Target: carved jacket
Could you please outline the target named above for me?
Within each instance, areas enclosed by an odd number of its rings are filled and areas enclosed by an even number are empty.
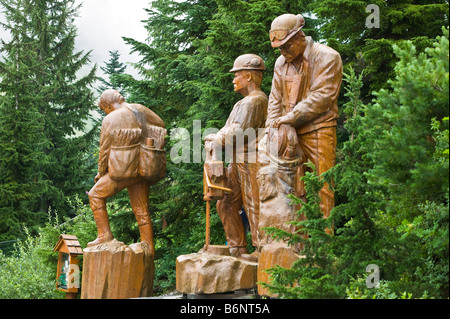
[[[108,114],[103,120],[102,123],[100,137],[100,144],[98,170],[100,177],[108,173],[108,164],[111,150],[113,146],[129,146],[139,142],[143,134],[145,136],[147,135],[146,131],[149,126],[165,127],[164,123],[159,116],[149,109],[142,105],[136,104],[122,104],[124,105]],[[138,132],[139,135],[130,133]]]
[[[242,154],[246,153],[250,150],[257,150],[258,129],[264,128],[267,114],[267,107],[268,99],[263,91],[258,90],[251,93],[236,103],[227,120],[225,126],[215,135],[215,140],[222,144],[223,147],[234,143],[235,150],[236,154]]]
[[[299,70],[291,63],[286,62],[284,57],[280,56],[276,61],[271,91],[269,98],[268,111],[266,126],[270,126],[273,121],[289,112],[293,112],[296,122],[295,126],[298,134],[304,134],[318,129],[322,127],[337,126],[338,112],[337,101],[342,78],[343,67],[341,58],[338,52],[325,45],[314,42],[311,37],[306,37],[307,45],[303,55],[303,62]]]

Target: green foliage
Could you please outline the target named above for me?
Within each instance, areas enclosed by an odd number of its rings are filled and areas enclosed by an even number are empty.
[[[414,249],[421,258],[422,263],[418,264],[414,270],[414,277],[421,278],[422,281],[427,283],[427,290],[434,296],[438,296],[448,297],[449,284],[448,280],[449,268],[449,232],[448,228],[449,222],[449,218],[448,193],[447,195],[447,204],[440,204],[433,202],[427,202],[419,207],[423,214],[414,218],[411,223],[406,220],[403,221],[401,226],[398,227],[398,232],[402,235],[402,239],[414,242]]]
[[[395,283],[381,280],[378,288],[374,289],[370,289],[366,287],[365,279],[361,278],[351,280],[349,285],[346,289],[346,298],[349,299],[413,299],[413,295],[405,291],[403,292],[397,292],[393,291]],[[421,296],[416,298],[425,299],[430,299],[426,292]]]
[[[7,256],[0,251],[0,298],[27,299],[53,299],[64,298],[64,293],[56,290],[56,270],[58,254],[52,251],[59,238],[60,234],[69,234],[77,236],[82,248],[86,247],[87,243],[95,239],[97,231],[91,208],[75,196],[68,204],[75,213],[75,217],[71,218],[65,217],[62,223],[59,219],[57,212],[49,210],[47,222],[38,228],[37,235],[33,235],[24,227],[25,239],[17,243],[12,251]],[[122,213],[114,210],[114,203],[110,203],[107,209],[111,212],[111,228],[117,239],[129,243],[133,241],[129,237],[129,228],[122,232],[124,225],[123,220],[115,218]],[[80,261],[80,271],[84,270]]]
[[[197,252],[205,245],[205,203],[194,211],[192,207],[186,210],[189,214],[188,218],[184,216],[170,223],[166,221],[168,226],[163,228],[155,237],[156,241],[155,275],[154,290],[155,294],[160,294],[174,289],[175,282],[176,278],[175,265],[177,257],[184,254]],[[225,245],[225,238],[221,221],[216,213],[212,211],[211,218],[211,244]]]
[[[448,298],[448,173],[449,167],[448,136],[448,29],[435,40],[443,25],[448,25],[448,1],[372,1],[187,0],[153,0],[145,24],[150,42],[139,42],[130,38],[123,39],[142,58],[134,65],[144,80],[138,80],[127,74],[114,51],[102,70],[109,76],[107,85],[118,88],[126,94],[128,102],[144,104],[162,117],[170,134],[177,128],[185,128],[190,134],[189,163],[174,163],[168,151],[166,177],[151,188],[150,205],[156,248],[155,293],[161,294],[175,286],[175,261],[177,256],[198,251],[204,245],[205,211],[202,190],[202,163],[193,163],[194,150],[201,149],[201,135],[209,128],[223,126],[233,106],[241,97],[233,92],[231,68],[235,57],[245,53],[256,53],[265,60],[267,70],[261,87],[269,94],[274,63],[279,53],[271,48],[268,33],[272,19],[283,13],[303,13],[306,19],[305,33],[318,41],[327,43],[340,53],[346,66],[345,86],[340,101],[341,114],[336,167],[319,178],[313,172],[304,177],[308,190],[308,200],[297,214],[308,217],[294,222],[300,229],[294,235],[272,229],[272,236],[305,246],[305,257],[288,270],[277,267],[270,271],[275,280],[269,288],[285,298]],[[59,233],[76,234],[83,248],[96,237],[96,226],[84,193],[92,184],[96,162],[98,122],[88,134],[80,134],[93,107],[93,86],[95,69],[79,79],[75,74],[89,61],[89,52],[74,52],[75,29],[73,20],[78,8],[72,0],[45,1],[41,0],[0,0],[6,19],[0,25],[11,33],[11,42],[1,41],[0,85],[0,240],[23,238],[13,256],[0,255],[0,296],[6,298],[58,298],[62,295],[54,290],[55,258],[51,251]],[[125,191],[107,203],[112,231],[117,239],[129,243],[137,241],[140,234]],[[317,192],[324,178],[335,180],[336,207],[326,221],[320,213]],[[364,271],[368,263],[380,266],[382,280],[378,290],[365,288]],[[212,244],[224,244],[225,239],[222,225],[212,204],[211,239]],[[368,29],[365,24],[368,13],[364,10],[369,3],[380,6],[380,28]],[[64,222],[45,222],[49,205],[57,210]],[[328,236],[323,230],[333,224],[335,236]],[[169,138],[165,149],[169,150],[179,141]],[[23,223],[28,225],[29,233],[22,233]],[[193,120],[201,120],[201,127],[194,126]]]
[[[344,61],[353,64],[357,70],[368,69],[357,79],[355,73],[347,79],[350,85],[343,109],[344,127],[340,127],[341,138],[347,136],[349,141],[339,146],[338,163],[335,170],[337,208],[330,219],[337,229],[335,238],[322,238],[325,220],[312,218],[304,222],[303,229],[309,229],[312,240],[307,246],[312,257],[303,261],[317,266],[322,257],[324,267],[304,267],[302,280],[310,280],[304,287],[316,287],[303,295],[313,296],[316,288],[325,296],[345,295],[344,288],[350,277],[360,273],[367,264],[377,262],[387,280],[395,280],[420,263],[421,259],[408,254],[414,244],[402,242],[402,236],[394,230],[404,219],[398,211],[409,212],[412,207],[418,215],[417,205],[429,197],[430,192],[415,198],[420,192],[408,193],[410,179],[397,182],[404,186],[402,190],[393,189],[390,182],[381,182],[381,176],[387,180],[397,175],[430,177],[430,186],[443,185],[442,178],[433,185],[431,181],[440,174],[441,168],[430,169],[428,160],[416,166],[424,165],[418,174],[411,170],[395,171],[404,164],[399,163],[388,171],[377,174],[394,160],[411,159],[410,151],[399,146],[411,145],[412,149],[423,152],[413,144],[423,140],[423,129],[430,131],[430,117],[419,116],[416,122],[408,122],[407,134],[399,144],[380,138],[402,130],[403,121],[389,122],[384,116],[391,113],[393,117],[404,100],[415,101],[410,97],[387,104],[388,95],[401,96],[404,92],[387,91],[379,100],[383,109],[362,103],[369,90],[363,86],[364,80],[372,91],[386,86],[387,78],[409,74],[395,67],[396,59],[405,61],[399,49],[393,50],[392,45],[398,43],[398,48],[410,48],[416,43],[416,52],[421,52],[434,41],[428,37],[435,37],[446,20],[445,11],[449,4],[439,2],[434,6],[405,3],[389,4],[377,3],[381,8],[381,29],[369,29],[365,27],[367,3],[346,1],[337,3],[330,1],[313,2],[198,0],[182,1],[159,0],[153,1],[146,24],[152,43],[141,43],[129,38],[124,39],[142,58],[136,66],[146,80],[138,81],[126,75],[118,76],[128,91],[130,100],[144,104],[163,116],[169,132],[178,127],[185,128],[196,138],[208,127],[222,127],[235,102],[240,98],[233,93],[229,71],[235,58],[241,54],[250,52],[261,55],[266,62],[267,74],[271,74],[278,54],[271,48],[267,35],[271,22],[277,15],[288,12],[304,14],[307,20],[306,33],[318,40],[325,39],[343,55]],[[169,157],[166,178],[152,188],[151,201],[156,238],[160,238],[157,255],[162,265],[174,265],[168,256],[194,251],[201,246],[202,236],[191,238],[192,233],[203,234],[202,167],[200,163],[173,163]],[[428,65],[425,56],[422,64],[410,65],[416,71],[409,78],[422,78],[422,86],[416,87],[416,92],[436,78],[445,81],[445,67],[432,70],[440,63]],[[414,27],[414,34],[401,32],[405,21],[415,26],[423,19],[429,21],[434,20],[426,27]],[[278,288],[299,274],[280,275]],[[271,77],[266,75],[261,86],[269,94]],[[440,96],[431,91],[427,97],[440,102],[445,94],[445,88]],[[287,297],[298,297],[298,287],[292,286],[292,291],[282,292]],[[399,260],[405,258],[407,266],[390,262],[393,255]],[[202,122],[201,130],[194,132],[193,118]],[[163,272],[160,280],[174,277],[169,272]],[[443,117],[434,109],[430,113],[439,120]],[[303,209],[318,212],[317,208],[308,204]],[[170,140],[166,149],[173,147],[177,141]],[[190,142],[190,158],[195,147],[194,142]],[[360,19],[348,15],[349,11],[359,14]],[[428,187],[417,180],[414,187]],[[293,240],[303,240],[300,233],[295,235]],[[424,153],[431,154],[434,150],[429,146]],[[310,18],[310,11],[316,12],[317,18]],[[414,21],[410,18],[417,15],[421,18]],[[218,234],[223,234],[218,221]],[[423,71],[425,66],[430,72],[425,75]],[[403,15],[394,19],[396,12]],[[410,50],[406,55],[417,55]],[[413,41],[402,43],[403,38]],[[401,110],[411,108],[405,105]]]
[[[391,45],[402,43],[405,39],[413,42],[419,52],[431,44],[432,40],[441,33],[441,28],[448,25],[448,1],[442,0],[425,1],[417,0],[383,1],[379,0],[337,0],[321,0],[316,2],[313,10],[322,24],[320,28],[321,38],[340,53],[345,64],[353,64],[358,73],[365,69],[365,86],[362,92],[363,99],[373,92],[386,86],[386,80],[394,77],[394,66],[398,60]],[[366,12],[366,7],[371,4],[379,6],[379,28],[367,28],[366,21],[372,11]]]
[[[308,199],[304,202],[291,196],[292,203],[301,204],[301,209],[297,212],[298,220],[288,223],[296,226],[297,230],[293,234],[273,227],[265,228],[267,234],[275,239],[287,241],[289,245],[301,244],[303,248],[302,257],[293,264],[291,268],[286,269],[279,266],[266,270],[272,278],[271,284],[263,283],[263,286],[267,287],[271,293],[275,293],[281,298],[295,299],[328,298],[338,298],[342,293],[343,288],[339,283],[336,271],[336,263],[332,248],[332,236],[325,232],[326,227],[331,229],[331,219],[323,219],[323,214],[320,209],[320,203],[319,190],[323,187],[325,180],[317,175],[313,163],[307,162],[308,166],[313,172],[307,172],[303,178]]]
[[[12,35],[9,41],[2,40],[1,47],[2,57],[0,61],[1,78],[0,89],[2,93],[0,97],[0,171],[2,175],[0,197],[0,208],[2,223],[2,234],[0,240],[21,236],[19,229],[22,222],[28,225],[31,232],[45,221],[45,214],[50,206],[68,216],[71,212],[65,203],[65,197],[84,193],[88,187],[88,177],[92,175],[94,164],[88,151],[95,130],[85,134],[86,124],[94,105],[91,86],[95,79],[95,67],[87,75],[79,77],[78,72],[89,60],[89,53],[74,52],[76,30],[73,21],[78,9],[73,0],[60,0],[51,2],[40,0],[23,0],[5,1],[1,0],[0,4],[5,11],[5,21],[0,25]]]
[[[120,57],[118,50],[113,51],[109,51],[110,56],[110,60],[107,62],[105,62],[105,66],[101,66],[100,68],[108,78],[107,80],[100,78],[100,82],[101,84],[97,90],[100,94],[107,89],[113,89],[117,90],[124,96],[126,96],[124,91],[120,84],[116,78],[116,74],[123,74],[126,69],[126,65],[119,61]]]
[[[431,123],[435,117],[440,121],[449,114],[448,63],[448,29],[444,29],[444,36],[438,37],[433,46],[426,49],[423,53],[417,54],[413,42],[405,42],[403,47],[394,46],[394,51],[400,59],[395,68],[396,77],[388,82],[393,89],[381,90],[377,95],[376,103],[366,110],[365,122],[366,128],[373,127],[379,128],[380,135],[372,145],[373,149],[368,155],[372,160],[375,167],[369,172],[372,183],[385,186],[391,195],[387,211],[393,210],[392,218],[404,218],[402,211],[412,216],[417,215],[419,204],[427,200],[439,202],[444,202],[448,189],[448,166],[438,162],[432,154],[436,151]]]
[[[427,292],[427,296],[439,298],[448,296],[448,261],[448,160],[445,156],[448,145],[448,49],[448,29],[443,29],[445,36],[438,37],[432,46],[417,55],[413,42],[405,42],[402,47],[393,46],[399,60],[395,68],[396,77],[389,81],[390,88],[379,91],[373,105],[365,105],[357,101],[357,91],[361,84],[361,75],[358,80],[351,69],[346,79],[350,84],[346,95],[349,99],[344,110],[348,118],[346,125],[353,138],[344,144],[340,152],[340,159],[334,170],[336,183],[336,190],[344,203],[336,207],[332,214],[335,224],[341,226],[336,229],[336,240],[341,243],[335,254],[339,256],[343,272],[354,278],[370,263],[380,266],[382,278],[388,282],[391,291],[399,297],[407,290],[415,299]],[[352,114],[351,107],[355,106]]]
[[[7,25],[2,23],[3,27],[10,28],[12,40],[8,43],[1,41],[1,51],[3,56],[0,62],[0,92],[5,92],[0,94],[0,234],[0,240],[15,239],[21,231],[21,223],[28,222],[32,225],[40,223],[43,216],[34,213],[32,205],[49,188],[49,181],[39,168],[48,161],[41,148],[49,146],[44,134],[43,115],[38,111],[43,98],[40,88],[31,76],[40,66],[37,53],[33,49],[33,45],[23,40],[23,31],[16,26],[24,23],[25,16],[22,12],[14,13],[13,7],[18,4],[16,0],[8,6],[4,16],[11,22]],[[30,95],[22,94],[26,87]]]
[[[127,244],[136,243],[139,239],[139,232],[136,220],[132,211],[129,199],[124,196],[117,197],[107,203],[107,209],[109,217],[111,230],[116,239]],[[59,232],[76,235],[80,243],[83,248],[87,247],[87,243],[94,240],[97,236],[97,228],[94,220],[92,211],[89,205],[84,203],[79,197],[76,196],[68,200],[68,204],[74,212],[75,216],[71,218],[64,217],[64,222],[58,226]],[[128,196],[125,190],[121,194]]]
[[[57,254],[53,253],[53,246],[57,241],[59,234],[52,226],[47,225],[39,230],[40,235],[36,237],[32,236],[25,227],[26,237],[24,241],[19,241],[16,247],[16,254],[12,256],[6,257],[0,250],[0,299],[55,299],[64,298],[64,294],[56,290],[55,280],[56,274]]]

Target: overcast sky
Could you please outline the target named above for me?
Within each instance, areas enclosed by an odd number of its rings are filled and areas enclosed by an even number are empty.
[[[147,34],[142,21],[147,19],[147,14],[144,8],[149,8],[152,0],[77,0],[78,3],[83,3],[76,21],[78,31],[78,35],[76,39],[76,47],[77,51],[82,50],[87,51],[92,50],[91,57],[92,64],[97,63],[98,67],[98,76],[104,76],[99,67],[104,66],[104,62],[109,60],[109,51],[118,50],[121,55],[120,61],[124,63],[131,62],[136,62],[140,59],[137,54],[129,55],[131,47],[125,44],[121,37],[125,36],[140,41],[145,41]],[[127,66],[126,73],[138,76],[132,66]]]
[[[142,42],[146,40],[147,32],[142,21],[148,18],[145,8],[150,8],[151,0],[76,0],[76,3],[82,3],[79,14],[75,21],[78,33],[75,44],[77,52],[82,50],[86,52],[92,50],[91,57],[92,64],[83,68],[84,72],[89,71],[96,62],[98,69],[97,75],[103,77],[104,75],[100,69],[100,66],[104,66],[104,62],[109,60],[110,56],[108,51],[118,50],[121,55],[120,61],[124,63],[131,62],[137,62],[140,57],[136,54],[130,55],[131,46],[125,44],[121,37],[126,36]],[[132,66],[127,66],[126,72],[138,78],[137,73]],[[9,39],[9,34],[2,28],[0,28],[0,38]],[[0,20],[4,19],[2,12],[0,12]],[[1,6],[0,10],[3,11]]]

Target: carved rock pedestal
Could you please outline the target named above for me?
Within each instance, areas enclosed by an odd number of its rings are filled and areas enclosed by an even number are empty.
[[[81,299],[120,299],[151,296],[153,288],[154,266],[154,257],[149,247],[146,242],[133,244],[128,246],[121,242],[114,240],[109,242],[84,249],[83,253],[83,267],[81,293]]]
[[[178,256],[176,262],[176,288],[178,292],[186,294],[209,294],[220,293],[251,289],[256,286],[257,272],[258,264],[247,261],[230,256],[218,255],[209,252],[218,252],[223,253],[229,250],[223,246],[216,246],[210,245],[208,251],[204,253],[196,253]]]
[[[262,250],[261,254],[259,258],[257,281],[260,282],[270,283],[270,277],[268,273],[263,270],[275,267],[277,265],[278,265],[284,268],[290,268],[294,262],[303,257],[292,250],[286,243],[282,242],[272,242],[272,243],[265,245]],[[258,294],[262,296],[272,296],[266,288],[259,284],[258,287]]]

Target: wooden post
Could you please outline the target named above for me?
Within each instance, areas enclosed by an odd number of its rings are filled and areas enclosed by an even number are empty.
[[[153,288],[154,266],[154,258],[153,253],[146,242],[144,242],[127,245],[114,239],[113,241],[108,242],[84,249],[83,268],[81,299],[119,299],[143,297],[147,297],[151,296]]]
[[[206,203],[206,233],[205,244],[206,252],[210,243],[210,200],[207,200]]]
[[[78,293],[73,293],[67,292],[65,296],[65,299],[77,299]]]
[[[212,171],[216,171],[217,175],[220,175],[220,171],[223,170],[223,162],[217,162],[213,165],[210,163],[205,163],[204,168],[203,180],[204,190],[204,199],[206,202],[206,220],[205,251],[207,251],[210,244],[210,201],[214,199],[219,199],[223,198],[225,192],[232,193],[232,190],[223,186],[212,184],[208,175],[208,171],[207,167]],[[222,180],[222,181],[224,185],[224,180]]]

